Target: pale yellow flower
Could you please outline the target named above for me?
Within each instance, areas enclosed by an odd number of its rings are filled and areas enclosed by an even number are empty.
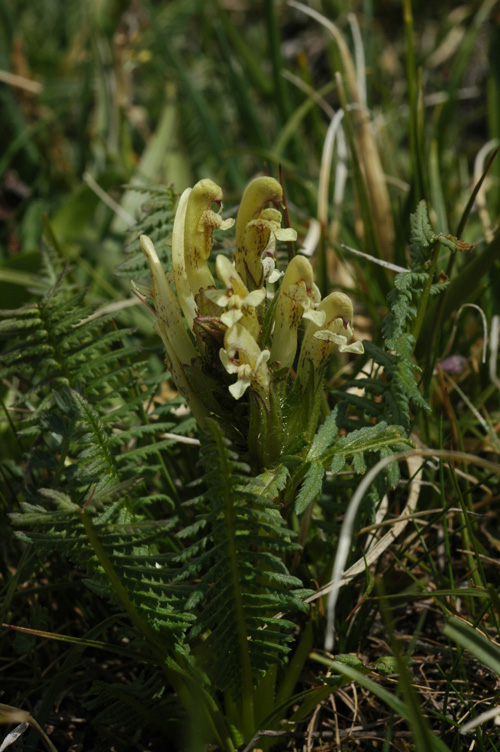
[[[220,214],[215,212],[210,208],[213,203],[222,204],[222,189],[209,179],[205,179],[198,182],[187,196],[184,221],[184,269],[182,269],[181,255],[180,251],[173,256],[174,276],[178,273],[178,278],[184,280],[184,273],[187,278],[190,294],[195,301],[198,311],[202,305],[202,299],[198,297],[204,290],[215,286],[214,281],[207,262],[213,246],[213,233],[215,229],[226,230],[234,224],[234,219],[223,220]],[[191,312],[189,312],[188,323],[192,325]],[[192,308],[192,303],[188,303],[188,310]],[[180,264],[176,273],[176,264]]]
[[[224,340],[224,346],[219,353],[222,364],[228,373],[237,374],[238,380],[228,388],[234,399],[240,399],[249,387],[259,395],[267,407],[269,403],[269,373],[267,364],[270,354],[269,350],[261,350],[256,341],[244,326],[237,322],[234,326],[227,330]]]
[[[250,333],[257,340],[260,334],[260,324],[257,316],[256,309],[263,301],[266,293],[264,289],[256,290],[249,292],[237,271],[227,257],[219,254],[216,259],[216,271],[219,278],[224,284],[226,288],[226,292],[214,289],[205,291],[205,295],[220,307],[226,309],[220,316],[221,321],[229,328],[239,321]]]
[[[361,354],[365,351],[361,342],[347,343],[352,335],[352,317],[353,313],[352,302],[348,296],[340,292],[335,292],[327,296],[319,305],[317,311],[325,313],[325,319],[323,324],[319,325],[314,321],[310,321],[306,329],[302,344],[296,377],[304,381],[308,379],[312,370],[320,374],[333,352],[336,346],[340,352],[348,352]]]
[[[320,291],[314,283],[313,269],[309,261],[304,256],[295,256],[288,265],[279,290],[275,318],[275,323],[271,353],[271,362],[280,362],[282,366],[290,368],[293,364],[297,347],[297,330],[301,319],[305,318],[315,322],[319,327],[323,324],[326,316],[326,312],[314,310],[321,300]]]
[[[245,284],[250,291],[261,287],[264,280],[264,269],[261,257],[268,258],[274,254],[276,239],[286,241],[295,240],[297,236],[295,230],[288,228],[281,228],[281,213],[275,208],[266,208],[267,204],[271,202],[278,206],[284,197],[280,184],[272,178],[266,177],[262,177],[254,179],[245,190],[239,209],[236,226],[236,242],[235,265],[237,270]]]

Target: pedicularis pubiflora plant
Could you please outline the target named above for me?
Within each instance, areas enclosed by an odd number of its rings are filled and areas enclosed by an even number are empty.
[[[208,263],[213,244],[214,231],[230,229],[235,220],[223,218],[211,208],[214,203],[222,206],[222,189],[206,178],[182,194],[175,217],[172,239],[172,272],[170,280],[163,270],[153,244],[147,236],[141,236],[141,247],[148,260],[152,278],[151,292],[157,319],[156,328],[165,346],[167,367],[201,427],[209,415],[216,416],[226,434],[240,451],[246,448],[252,465],[258,470],[274,466],[282,455],[289,454],[298,437],[306,443],[311,440],[318,421],[323,374],[333,352],[364,353],[361,342],[350,343],[353,310],[351,300],[343,292],[333,292],[322,300],[309,259],[299,255],[291,259],[283,275],[275,266],[276,241],[296,241],[296,230],[281,227],[282,217],[278,208],[283,200],[282,186],[271,177],[259,177],[252,181],[244,192],[236,222],[236,246],[233,260],[220,253],[215,259],[216,284]],[[306,325],[297,359],[299,324]]]
[[[282,188],[273,178],[257,178],[244,192],[235,227],[235,254],[210,257],[215,232],[228,230],[232,223],[211,207],[221,205],[222,191],[208,179],[183,193],[174,213],[172,192],[158,190],[158,208],[142,220],[141,246],[149,265],[152,286],[136,290],[153,300],[157,329],[165,348],[167,369],[199,424],[200,450],[172,441],[172,431],[179,435],[197,430],[194,421],[179,415],[180,396],[168,401],[157,397],[157,386],[169,376],[153,374],[138,362],[137,342],[128,342],[130,332],[115,326],[110,332],[92,307],[83,305],[85,290],[76,290],[48,256],[49,289],[39,301],[13,311],[0,311],[0,332],[11,338],[0,376],[18,380],[19,435],[31,441],[27,472],[19,489],[20,511],[11,514],[21,537],[39,548],[65,556],[82,573],[92,589],[126,611],[138,644],[131,644],[131,659],[149,660],[155,688],[137,681],[131,688],[135,706],[150,715],[151,705],[161,709],[163,691],[177,711],[164,720],[166,736],[190,715],[194,750],[208,743],[228,752],[249,741],[259,729],[277,729],[284,718],[297,725],[336,687],[320,683],[309,689],[299,679],[315,638],[323,639],[323,627],[318,609],[310,606],[311,586],[328,584],[338,541],[338,516],[345,511],[357,478],[379,458],[406,449],[412,418],[410,405],[427,406],[416,385],[412,327],[418,331],[423,301],[431,292],[435,265],[427,264],[437,243],[422,202],[412,222],[412,270],[398,276],[383,334],[386,348],[365,341],[371,369],[336,390],[324,378],[333,353],[363,353],[363,345],[352,341],[352,304],[347,295],[335,291],[321,300],[309,259],[296,255],[282,272],[275,263],[276,243],[296,239],[295,230],[281,227]],[[369,489],[363,514],[369,520],[388,487],[399,484],[398,463],[391,463]],[[165,272],[149,234],[159,241],[171,235],[171,271]],[[126,702],[120,722],[129,722],[130,707]],[[109,696],[104,688],[100,704],[106,708]]]

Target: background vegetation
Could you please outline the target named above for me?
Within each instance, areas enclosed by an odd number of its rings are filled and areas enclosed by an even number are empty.
[[[387,477],[358,515],[348,566],[362,558],[377,524],[411,515],[392,543],[341,590],[336,610],[336,663],[324,649],[326,597],[315,600],[311,619],[296,613],[288,630],[294,646],[281,681],[283,708],[260,729],[276,736],[232,738],[233,748],[334,749],[500,749],[500,733],[493,721],[500,698],[498,477],[499,377],[497,372],[500,286],[499,161],[488,162],[500,139],[499,7],[493,0],[456,4],[414,3],[383,0],[254,3],[205,1],[64,3],[11,1],[0,6],[0,83],[2,150],[0,158],[0,298],[3,311],[1,381],[0,622],[13,626],[0,632],[0,702],[30,711],[59,750],[184,749],[179,732],[186,722],[174,699],[175,677],[159,672],[153,643],[100,581],[101,570],[86,572],[79,530],[69,542],[65,533],[71,503],[115,504],[108,476],[118,456],[120,482],[133,491],[131,512],[145,524],[129,551],[125,534],[106,542],[114,553],[133,558],[174,508],[188,510],[213,449],[206,446],[202,468],[196,426],[171,382],[164,379],[163,354],[148,312],[130,294],[130,280],[145,281],[145,265],[137,256],[137,220],[167,256],[174,194],[208,175],[223,187],[227,208],[236,206],[249,179],[258,173],[283,174],[290,223],[309,244],[316,235],[314,266],[320,290],[347,289],[355,302],[355,336],[365,341],[365,360],[334,362],[328,375],[329,408],[346,400],[354,411],[406,427],[414,445],[433,454],[422,470],[401,462],[402,479]],[[362,475],[380,456],[366,451],[366,463],[350,459],[343,475],[328,476],[319,491],[309,476],[319,510],[306,531],[314,545],[298,566],[289,552],[289,568],[311,592],[328,583],[345,512]],[[388,309],[416,341],[413,349],[418,387],[405,416],[395,419],[384,386],[392,361],[379,362],[395,337]],[[434,233],[442,235],[439,251],[419,260],[418,272],[444,288],[436,298],[421,280],[405,278],[394,293],[395,271],[342,248],[347,245],[402,269],[410,268],[411,216],[424,198]],[[38,349],[39,317],[62,345],[53,361]],[[344,108],[343,137],[332,144],[334,114]],[[25,733],[23,750],[43,748],[38,731]],[[49,487],[62,494],[79,487],[79,499],[37,491]],[[208,739],[217,746],[217,733],[188,742],[197,749]],[[225,696],[225,716],[237,718],[231,699]],[[39,504],[61,515],[41,520]],[[385,511],[376,508],[391,482]],[[83,455],[72,461],[73,440]],[[65,454],[56,437],[68,436]],[[73,388],[73,402],[59,386]],[[143,485],[135,489],[138,465]]]

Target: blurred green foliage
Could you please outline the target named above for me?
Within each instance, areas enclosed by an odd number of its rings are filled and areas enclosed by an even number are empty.
[[[312,0],[303,6],[278,0],[89,0],[85,2],[11,0],[0,4],[0,307],[7,310],[35,301],[54,284],[45,260],[48,248],[58,270],[69,261],[68,281],[93,307],[103,300],[124,309],[109,327],[137,326],[126,342],[132,353],[142,349],[151,383],[161,382],[162,358],[147,310],[129,304],[129,276],[114,271],[137,241],[128,232],[139,218],[145,188],[155,186],[156,211],[172,185],[176,193],[208,176],[222,186],[229,206],[236,205],[248,180],[259,172],[277,176],[281,164],[290,224],[298,229],[300,242],[316,227],[315,274],[322,292],[345,288],[356,301],[355,334],[375,341],[365,348],[372,357],[347,377],[336,362],[328,375],[332,395],[344,390],[353,405],[363,408],[360,375],[375,390],[380,359],[386,370],[396,358],[381,351],[381,323],[388,310],[387,295],[394,287],[394,271],[372,264],[366,256],[377,257],[408,270],[411,216],[421,199],[426,199],[433,233],[444,236],[432,257],[438,284],[449,283],[443,295],[428,298],[419,311],[414,358],[423,371],[420,389],[433,411],[406,415],[414,437],[427,446],[465,450],[496,459],[500,413],[493,352],[490,365],[481,356],[500,297],[500,160],[488,161],[500,140],[500,10],[494,0],[471,2],[388,0]],[[366,633],[383,618],[389,641],[367,662],[338,668],[329,681],[338,688],[341,675],[368,688],[372,714],[382,718],[385,701],[418,729],[422,718],[407,669],[414,653],[416,665],[440,687],[438,701],[428,703],[429,723],[454,752],[461,750],[460,720],[499,700],[480,664],[471,665],[455,642],[483,661],[498,630],[497,560],[499,543],[497,478],[465,465],[442,465],[422,489],[418,508],[430,515],[375,566],[385,586],[375,598],[372,571],[342,592],[339,604],[339,649],[353,653],[373,650]],[[86,747],[136,749],[157,742],[176,744],[179,721],[158,676],[116,651],[103,660],[102,649],[124,635],[135,650],[134,634],[55,554],[46,559],[14,538],[6,516],[20,504],[16,490],[29,480],[25,441],[15,435],[7,406],[1,426],[0,609],[3,619],[17,625],[78,635],[66,653],[55,642],[18,636],[14,649],[24,655],[0,683],[2,692],[34,706],[45,689],[39,718],[47,721],[67,678],[82,665],[82,650],[97,648],[69,693],[69,718],[84,712],[76,701],[80,679],[98,708]],[[315,529],[318,559],[304,558],[311,578],[328,579],[332,546],[354,478],[326,479],[320,502],[326,517]],[[297,682],[305,689],[294,720],[305,719],[332,690],[318,685],[317,668],[299,680],[309,651],[321,644],[322,609],[306,629],[297,624],[298,647],[282,691],[283,704]],[[170,493],[196,478],[196,449],[169,454]],[[396,666],[405,703],[363,674],[382,655],[386,672]],[[479,726],[467,740],[478,750],[498,750],[498,731]],[[155,242],[163,258],[170,241],[164,220],[157,222]],[[29,388],[5,378],[0,388],[6,402],[18,388],[29,402]],[[397,295],[411,304],[414,291],[409,277],[400,277]],[[452,622],[443,641],[443,615],[460,613],[473,627]],[[135,735],[123,729],[124,708],[134,710]],[[330,141],[335,117],[341,110],[343,140]],[[402,511],[404,488],[389,500],[396,517]],[[397,723],[389,719],[383,733],[388,749]],[[152,695],[162,703],[163,718],[149,711]],[[446,247],[456,234],[464,244],[457,254]],[[406,641],[404,660],[396,645],[402,633]],[[365,257],[346,253],[343,244],[362,251]],[[426,723],[421,722],[422,744],[429,740]],[[57,675],[47,677],[46,666],[58,666]],[[313,564],[329,560],[319,575]],[[266,686],[255,698],[265,705]],[[466,301],[481,308],[461,310]]]

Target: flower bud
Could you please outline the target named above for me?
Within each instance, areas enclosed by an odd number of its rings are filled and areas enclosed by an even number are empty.
[[[309,261],[303,256],[295,256],[288,265],[279,290],[275,318],[275,323],[271,353],[271,362],[280,362],[283,367],[291,368],[293,364],[297,347],[297,331],[300,321],[303,317],[315,321],[318,325],[322,325],[326,316],[325,312],[314,311],[314,307],[320,302],[320,293],[314,282],[313,270]]]
[[[275,242],[271,233],[280,228],[281,220],[281,215],[277,209],[265,209],[266,205],[270,202],[278,204],[282,201],[283,195],[281,186],[275,179],[267,177],[260,177],[253,180],[247,187],[243,195],[238,214],[236,228],[236,242],[235,265],[237,270],[245,284],[250,291],[262,286],[263,278],[263,271],[261,258],[268,245],[270,239]]]
[[[197,314],[197,307],[187,274],[185,258],[185,223],[188,204],[192,189],[188,188],[183,193],[180,198],[175,215],[172,234],[172,257],[173,275],[178,299],[187,322],[190,329],[193,330],[193,321]]]
[[[193,390],[188,375],[192,369],[198,356],[183,323],[180,309],[173,291],[162,267],[153,243],[149,237],[141,234],[140,241],[141,248],[147,259],[151,274],[151,292],[154,303],[157,319],[156,328],[164,344],[166,355],[166,363],[178,388],[185,397],[197,421],[201,424],[209,412],[203,402]]]
[[[196,184],[189,195],[186,210],[184,232],[184,256],[185,268],[191,292],[199,308],[202,301],[197,297],[201,291],[214,286],[214,280],[208,266],[207,261],[212,250],[214,229],[218,228],[224,230],[232,226],[235,221],[231,219],[225,220],[217,213],[210,209],[213,203],[222,204],[222,189],[209,179],[203,179]]]
[[[149,237],[141,234],[140,239],[141,249],[147,258],[151,274],[151,290],[158,322],[158,326],[165,334],[167,340],[181,363],[188,365],[197,355],[196,351],[185,328],[179,306],[173,290],[165,274],[153,243]]]

